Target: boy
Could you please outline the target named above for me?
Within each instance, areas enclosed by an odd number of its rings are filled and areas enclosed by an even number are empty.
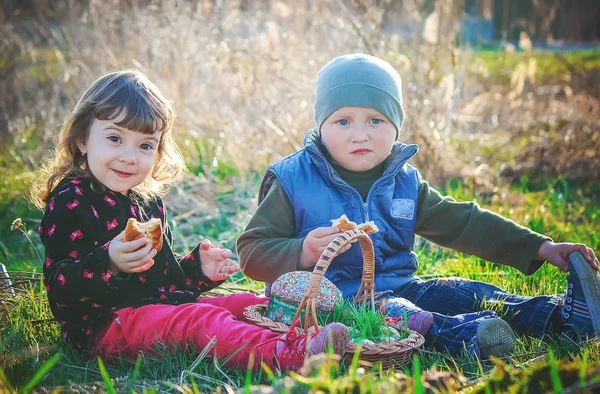
[[[312,267],[330,241],[338,235],[330,220],[345,214],[356,223],[374,220],[380,231],[372,236],[376,261],[375,290],[383,293],[381,304],[391,316],[398,317],[405,311],[414,314],[419,308],[433,313],[433,324],[426,336],[427,343],[456,355],[464,349],[478,357],[503,356],[513,351],[515,338],[512,328],[493,312],[485,310],[482,303],[501,306],[513,320],[513,328],[519,333],[541,337],[550,329],[559,332],[571,330],[584,335],[597,333],[600,319],[600,282],[597,275],[598,261],[592,249],[582,244],[559,243],[478,206],[475,202],[457,202],[433,189],[407,161],[417,153],[417,146],[396,142],[404,117],[400,76],[390,64],[378,58],[362,54],[353,54],[336,58],[322,68],[317,77],[314,111],[317,128],[309,131],[305,139],[305,148],[283,159],[268,169],[259,191],[259,207],[237,242],[237,248],[243,272],[253,279],[271,282],[283,273]],[[567,295],[530,297],[511,294],[491,284],[458,278],[424,281],[413,275],[419,265],[413,248],[415,233],[442,246],[516,268],[527,275],[534,274],[545,261],[569,272]],[[347,297],[354,296],[360,283],[362,264],[359,248],[354,246],[333,260],[326,275]]]

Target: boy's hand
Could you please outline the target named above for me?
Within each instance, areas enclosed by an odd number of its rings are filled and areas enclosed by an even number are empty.
[[[339,235],[340,230],[334,226],[329,227],[320,227],[315,229],[308,233],[303,242],[299,262],[299,268],[303,269],[311,267],[315,265],[325,249],[331,242],[334,239]],[[339,254],[343,253],[351,248],[352,244],[346,244],[339,252]]]
[[[152,246],[149,240],[145,237],[141,237],[135,240],[128,242],[124,241],[124,230],[110,242],[108,252],[111,260],[110,269],[115,275],[121,272],[130,273],[137,273],[145,271],[151,267],[154,263],[153,258],[157,252]]]
[[[569,255],[575,251],[579,251],[594,270],[598,271],[600,266],[598,259],[592,249],[583,244],[567,243],[554,243],[550,241],[545,241],[540,247],[537,254],[536,259],[540,260],[544,260],[564,271],[569,271]]]
[[[206,276],[213,281],[220,281],[224,280],[232,274],[240,270],[240,267],[238,263],[230,259],[232,255],[231,250],[218,248],[211,244],[210,240],[204,239],[200,245],[200,251],[201,267],[204,274]]]

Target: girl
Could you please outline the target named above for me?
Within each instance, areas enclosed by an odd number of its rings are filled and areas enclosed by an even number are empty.
[[[285,336],[239,320],[246,305],[267,301],[249,294],[238,294],[226,297],[197,299],[200,294],[217,286],[240,269],[229,250],[215,247],[205,239],[188,256],[177,256],[171,249],[172,240],[162,197],[166,189],[185,172],[183,160],[171,134],[175,118],[174,109],[153,83],[139,71],[127,70],[108,74],[96,80],[79,101],[62,128],[54,157],[42,170],[42,175],[31,193],[35,204],[46,211],[38,231],[45,249],[44,280],[52,313],[61,326],[64,339],[83,352],[97,353],[108,360],[118,357],[135,358],[139,350],[155,354],[159,346],[171,349],[191,347],[200,352],[215,336],[217,358],[233,355],[226,365],[246,367],[251,356],[284,370],[295,369],[301,365],[305,355],[323,352],[331,342],[336,353],[343,355],[347,342],[347,328],[339,324],[331,324],[319,332],[307,346],[307,336]],[[125,243],[123,236],[128,218],[144,221],[159,217],[164,227],[164,246],[158,253],[144,237]]]

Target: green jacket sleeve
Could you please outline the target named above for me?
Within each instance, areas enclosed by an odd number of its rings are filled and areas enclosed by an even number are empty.
[[[426,182],[422,182],[419,191],[419,204],[415,229],[415,233],[432,242],[444,247],[450,248],[466,254],[475,255],[483,259],[515,268],[527,275],[531,275],[543,265],[544,261],[535,260],[539,248],[544,241],[552,239],[535,232],[509,219],[482,208],[475,202],[459,202],[448,196],[443,196]]]
[[[281,275],[292,271],[299,270],[298,263],[304,238],[294,238],[295,230],[295,217],[293,208],[284,190],[279,181],[275,180],[269,190],[266,197],[259,206],[244,231],[237,239],[236,247],[243,274],[255,280],[270,282],[275,280]]]

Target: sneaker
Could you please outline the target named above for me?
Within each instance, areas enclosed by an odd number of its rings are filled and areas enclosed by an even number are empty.
[[[491,356],[500,357],[504,357],[512,353],[514,349],[516,338],[510,326],[503,320],[499,318],[490,318],[482,321],[479,325],[477,331],[477,338],[481,356],[482,358],[486,359]]]
[[[349,341],[348,327],[341,323],[330,323],[309,339],[307,334],[298,335],[294,330],[295,324],[293,324],[288,333],[283,335],[277,342],[275,353],[275,358],[282,371],[299,370],[307,357],[321,353],[327,352],[331,346],[333,353],[343,358]]]
[[[416,331],[424,337],[431,326],[433,322],[433,314],[429,312],[425,311],[417,311],[408,316],[408,321],[406,325],[411,331]],[[392,318],[388,316],[385,319],[389,325],[399,327],[404,327],[403,317]]]
[[[425,311],[420,311],[408,317],[408,328],[415,331],[424,336],[425,336],[427,332],[431,326],[433,322],[433,314],[429,312]]]
[[[411,302],[403,298],[397,297],[393,298],[381,300],[380,307],[382,313],[390,316],[386,319],[390,323],[398,325],[403,325],[402,319],[406,313],[407,318],[407,325],[409,329],[415,331],[424,336],[430,328],[433,322],[433,315],[431,312],[425,311],[419,308]]]
[[[570,253],[570,272],[567,278],[568,284],[567,292],[564,299],[564,304],[561,310],[561,315],[566,326],[583,336],[587,335],[591,336],[600,331],[600,280],[596,271],[593,269],[579,252]]]

